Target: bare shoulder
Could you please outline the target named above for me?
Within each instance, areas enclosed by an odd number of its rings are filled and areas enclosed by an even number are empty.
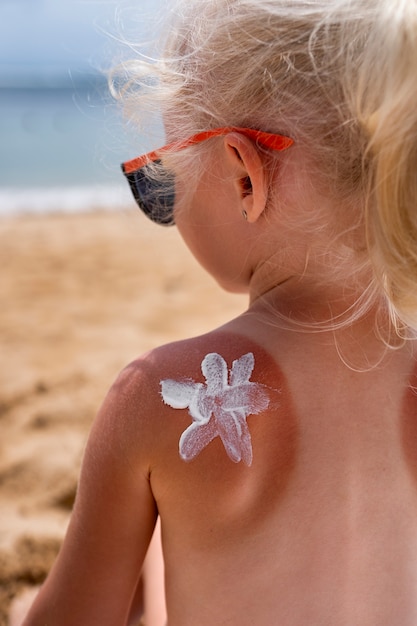
[[[281,376],[277,365],[266,351],[249,339],[241,335],[220,330],[197,337],[164,345],[144,354],[124,368],[112,386],[103,406],[104,415],[111,415],[112,431],[120,424],[125,440],[135,446],[135,453],[137,457],[138,445],[143,451],[142,458],[146,458],[149,462],[172,449],[172,440],[177,441],[190,421],[190,416],[193,412],[192,404],[209,395],[219,401],[219,395],[233,388],[233,402],[242,402],[245,393],[245,402],[250,404],[250,413],[257,413],[266,408],[266,390],[279,389]],[[205,417],[195,413],[199,410],[194,403],[194,421],[204,421]],[[188,409],[171,413],[169,409]],[[230,390],[228,402],[232,402]]]
[[[275,382],[279,373],[279,366],[265,349],[250,339],[240,334],[222,330],[217,330],[200,336],[167,344],[157,348],[143,355],[128,365],[120,374],[112,388],[113,392],[121,394],[128,404],[138,402],[143,406],[152,405],[155,401],[160,402],[162,382],[168,379],[188,380],[186,379],[203,380],[207,377],[204,372],[208,363],[216,361],[218,365],[223,362],[229,371],[246,366],[247,372],[251,371],[262,383],[270,384],[272,378]]]
[[[153,402],[155,395],[155,391],[160,387],[161,381],[167,378],[202,376],[201,365],[207,355],[212,354],[218,354],[231,367],[234,361],[249,353],[253,355],[253,363],[259,375],[266,378],[272,367],[275,376],[278,366],[264,348],[242,335],[221,330],[217,330],[197,337],[166,344],[141,355],[122,370],[109,392],[115,394],[125,403],[129,406],[140,399],[141,403]]]

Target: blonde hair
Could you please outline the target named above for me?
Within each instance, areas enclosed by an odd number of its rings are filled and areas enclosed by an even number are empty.
[[[143,111],[147,102],[158,108],[181,139],[199,131],[220,126],[245,126],[289,135],[311,155],[311,175],[316,185],[323,184],[335,197],[360,208],[360,221],[366,233],[367,248],[366,259],[373,271],[369,289],[389,309],[396,328],[417,327],[417,0],[180,0],[175,3],[161,61],[148,63],[138,58],[126,67],[127,80],[120,93],[131,112]],[[198,168],[199,161],[197,157],[192,163]]]

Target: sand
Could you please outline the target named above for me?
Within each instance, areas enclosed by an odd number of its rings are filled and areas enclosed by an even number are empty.
[[[44,580],[62,541],[74,499],[82,453],[92,420],[107,390],[122,367],[148,349],[170,341],[206,332],[243,311],[246,305],[246,297],[225,294],[197,264],[181,241],[175,228],[159,228],[134,211],[96,212],[79,215],[57,214],[0,218],[0,291],[1,295],[0,324],[1,347],[0,394],[0,626],[7,625],[11,601],[22,596]],[[18,612],[16,599],[13,610]]]

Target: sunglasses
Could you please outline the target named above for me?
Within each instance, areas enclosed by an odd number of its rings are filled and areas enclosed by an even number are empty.
[[[282,151],[288,148],[293,144],[293,140],[288,137],[247,128],[231,127],[224,127],[200,132],[185,140],[172,143],[122,164],[122,170],[128,181],[134,197],[139,207],[147,217],[157,224],[169,226],[175,224],[174,215],[175,193],[175,181],[174,174],[166,169],[161,162],[164,153],[179,151],[214,137],[223,135],[233,132],[237,132],[256,142],[260,146],[275,151]]]

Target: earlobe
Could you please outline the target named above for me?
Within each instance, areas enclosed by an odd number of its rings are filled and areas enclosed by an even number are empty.
[[[244,136],[236,132],[232,132],[225,137],[224,142],[228,157],[235,181],[235,188],[237,195],[237,201],[240,206],[240,212],[247,217],[248,222],[255,222],[262,214],[265,208],[267,200],[267,182],[263,163],[257,150],[253,142]]]

